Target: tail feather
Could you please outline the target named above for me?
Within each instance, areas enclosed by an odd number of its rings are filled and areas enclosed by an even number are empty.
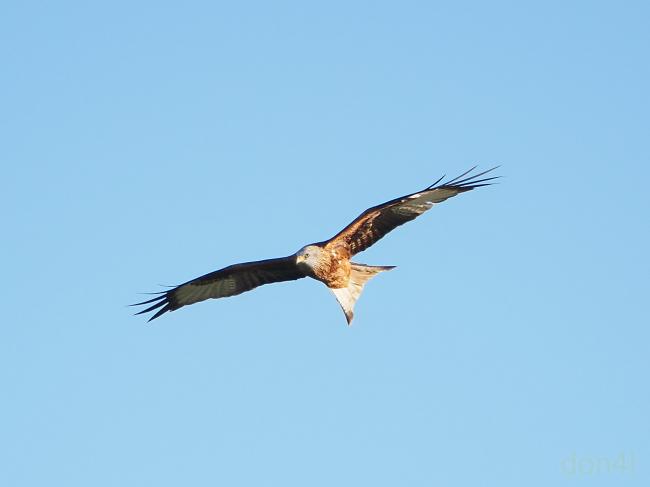
[[[354,307],[363,290],[364,285],[374,276],[381,272],[393,269],[396,266],[370,266],[362,264],[351,263],[351,273],[349,282],[347,287],[343,288],[330,288],[344,312],[348,325],[350,325],[354,316]]]

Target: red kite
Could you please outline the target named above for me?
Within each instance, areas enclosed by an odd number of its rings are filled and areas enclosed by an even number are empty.
[[[154,298],[134,305],[154,304],[135,314],[140,314],[157,310],[150,321],[169,311],[173,311],[185,306],[212,298],[220,298],[232,296],[251,290],[261,285],[310,277],[323,282],[334,294],[345,314],[348,324],[352,322],[354,307],[366,282],[380,272],[390,270],[395,266],[371,266],[355,263],[349,260],[356,254],[365,250],[395,228],[416,218],[434,205],[458,194],[486,185],[497,176],[479,179],[496,167],[472,176],[468,176],[476,167],[455,178],[441,183],[445,176],[421,191],[397,198],[366,210],[334,237],[326,241],[307,245],[294,254],[287,257],[237,264],[212,272],[160,293]]]

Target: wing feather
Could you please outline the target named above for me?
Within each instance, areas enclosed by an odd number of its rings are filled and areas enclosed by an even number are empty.
[[[494,184],[489,182],[499,177],[496,176],[479,179],[484,175],[497,168],[498,166],[471,176],[467,176],[477,168],[475,166],[459,176],[446,182],[442,182],[444,176],[428,187],[421,191],[400,197],[371,208],[365,211],[351,223],[326,243],[327,247],[345,245],[353,255],[368,248],[392,230],[416,218],[437,204],[460,193],[479,187]]]
[[[235,264],[199,277],[161,293],[157,297],[132,305],[136,306],[152,304],[145,309],[140,311],[135,315],[146,313],[157,310],[149,321],[157,318],[168,311],[173,311],[181,307],[209,299],[234,296],[253,289],[264,284],[300,279],[306,276],[302,270],[296,265],[294,256]]]

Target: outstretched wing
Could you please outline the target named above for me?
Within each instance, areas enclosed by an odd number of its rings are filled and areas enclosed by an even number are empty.
[[[299,279],[307,276],[296,265],[294,256],[281,258],[235,264],[197,278],[180,285],[168,291],[162,292],[155,298],[132,305],[131,306],[154,304],[135,314],[141,314],[157,310],[149,321],[157,318],[168,311],[173,311],[181,307],[208,299],[233,296],[248,291],[265,284]]]
[[[331,246],[346,245],[353,255],[366,249],[397,227],[414,219],[428,210],[434,205],[458,194],[482,186],[493,184],[488,182],[498,177],[480,177],[497,168],[492,168],[472,176],[468,176],[476,167],[449,181],[440,183],[444,176],[430,186],[421,191],[401,197],[371,208],[365,211],[344,229],[325,244]]]

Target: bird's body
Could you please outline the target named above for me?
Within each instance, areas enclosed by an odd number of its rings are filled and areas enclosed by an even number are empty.
[[[192,280],[136,305],[153,304],[137,314],[158,310],[149,320],[157,318],[166,312],[207,299],[233,296],[265,284],[293,280],[308,277],[321,281],[333,292],[345,314],[348,324],[352,321],[355,304],[367,281],[382,271],[390,270],[394,266],[371,266],[351,262],[352,257],[370,246],[396,227],[414,219],[434,205],[460,193],[485,185],[495,177],[477,179],[493,169],[463,179],[473,168],[460,176],[443,184],[438,184],[442,179],[421,191],[392,200],[367,210],[335,236],[329,240],[304,246],[296,253],[287,257],[232,265]]]
[[[296,254],[297,258],[297,265],[304,270],[307,275],[322,282],[327,286],[331,288],[339,288],[347,286],[350,278],[351,269],[350,252],[345,246],[339,245],[330,246],[319,244],[312,244],[304,247]],[[311,255],[315,256],[315,259],[309,259]]]
[[[319,244],[313,244],[303,247],[296,255],[297,266],[305,271],[306,275],[322,282],[334,293],[345,314],[348,324],[350,324],[353,318],[354,305],[367,281],[381,271],[390,270],[394,266],[368,266],[351,262],[351,253],[348,247],[337,242],[330,241]]]

